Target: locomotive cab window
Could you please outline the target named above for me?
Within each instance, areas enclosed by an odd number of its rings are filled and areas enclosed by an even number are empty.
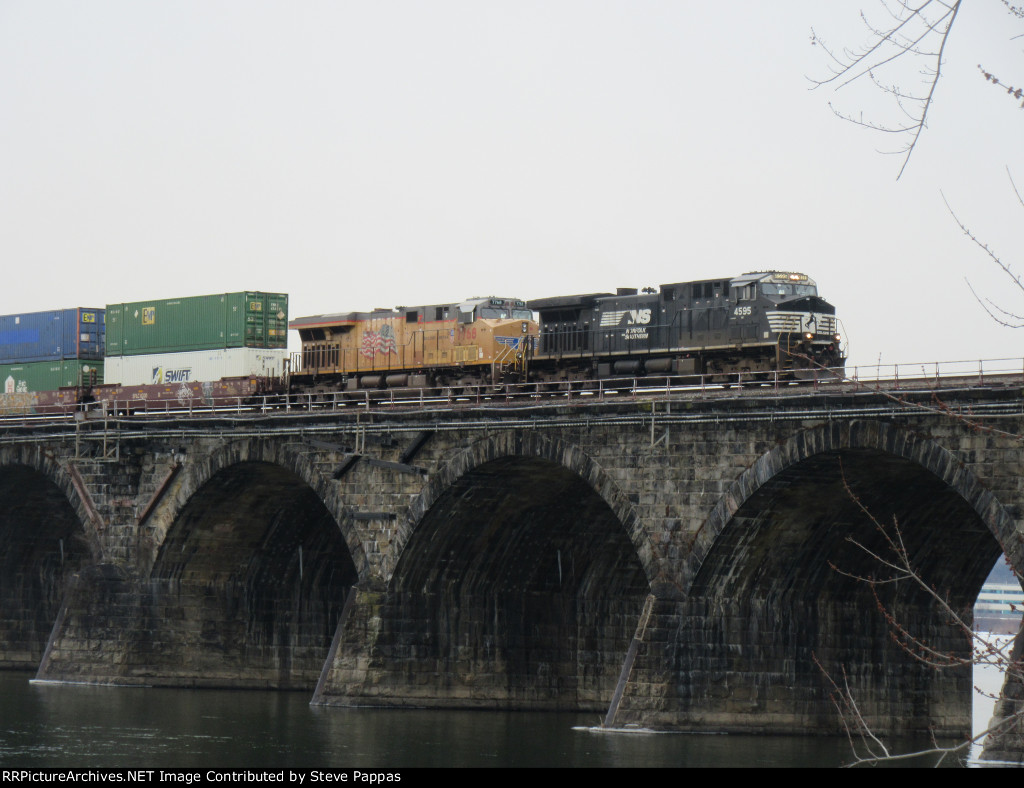
[[[796,295],[816,295],[817,291],[815,285],[790,284],[768,283],[761,284],[762,293],[769,296],[784,297]]]

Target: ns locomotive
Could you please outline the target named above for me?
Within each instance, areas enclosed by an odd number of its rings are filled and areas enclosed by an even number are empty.
[[[633,289],[523,301],[505,298],[479,298],[460,303],[305,317],[291,321],[290,327],[299,331],[303,350],[293,366],[292,390],[315,390],[486,385],[514,382],[556,383],[622,377],[707,375],[713,383],[775,376],[801,378],[819,367],[836,368],[844,364],[834,307],[818,296],[816,283],[803,273],[771,271],[744,274],[739,277],[669,284],[639,292]]]
[[[744,274],[738,277],[667,284],[642,290],[621,289],[616,292],[537,299],[528,303],[540,316],[539,344],[531,365],[549,377],[565,380],[650,375],[668,376],[707,375],[716,383],[745,378],[762,379],[777,374],[793,379],[811,375],[813,369],[842,367],[845,361],[834,307],[818,295],[816,283],[804,273],[769,271]]]

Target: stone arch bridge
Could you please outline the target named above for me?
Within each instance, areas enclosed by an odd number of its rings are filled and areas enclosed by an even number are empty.
[[[37,671],[38,679],[152,686],[277,688],[307,691],[315,704],[594,711],[608,725],[703,731],[835,734],[841,730],[828,676],[845,676],[867,722],[880,732],[964,735],[970,728],[971,675],[968,666],[935,671],[890,637],[893,620],[945,655],[968,656],[969,645],[949,611],[970,619],[974,597],[1001,552],[1024,567],[1021,390],[996,387],[893,395],[844,390],[568,403],[365,412],[296,412],[7,424],[0,436],[0,531],[5,547],[0,575],[0,667]],[[913,566],[948,600],[948,609],[910,580],[871,586],[863,578],[882,578],[893,521]]]

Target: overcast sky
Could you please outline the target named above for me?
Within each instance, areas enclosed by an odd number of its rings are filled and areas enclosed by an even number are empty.
[[[1024,189],[1024,109],[979,75],[979,62],[1014,85],[1024,82],[1023,26],[996,0],[967,2],[957,21],[929,125],[900,181],[900,158],[878,153],[899,143],[838,120],[827,106],[831,99],[853,114],[871,113],[879,95],[808,90],[808,77],[828,73],[824,51],[811,43],[810,28],[838,46],[866,41],[858,9],[876,9],[875,0],[694,2],[690,0],[372,0],[345,2],[0,0],[0,314],[249,289],[289,292],[292,316],[455,301],[482,294],[529,298],[647,286],[768,269],[799,270],[814,278],[844,324],[853,365],[1024,356],[1024,331],[999,328],[986,316],[965,284],[1024,311],[1024,298],[960,232],[942,199],[1005,260],[1024,270],[1024,211],[1007,180],[1007,166]]]

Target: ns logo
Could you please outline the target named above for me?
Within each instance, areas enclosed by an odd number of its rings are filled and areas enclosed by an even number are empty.
[[[621,325],[623,318],[629,316],[625,325],[646,325],[650,323],[652,310],[649,308],[628,310],[606,312],[601,316],[600,326],[607,328],[611,328]]]

